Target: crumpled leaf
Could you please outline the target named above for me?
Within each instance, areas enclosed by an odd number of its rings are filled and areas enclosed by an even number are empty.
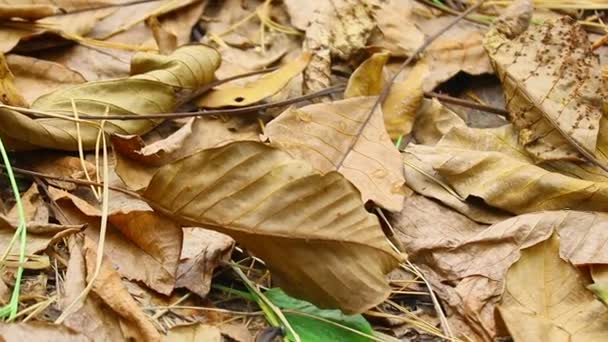
[[[398,258],[386,241],[376,217],[365,211],[358,192],[338,173],[330,172],[321,177],[306,162],[290,158],[286,153],[255,142],[237,142],[225,146],[200,152],[160,168],[142,195],[156,209],[188,225],[203,226],[228,234],[253,253],[265,261],[273,276],[283,289],[294,296],[308,300],[321,307],[338,307],[347,312],[362,312],[385,299],[390,290],[383,276],[397,264]],[[357,292],[344,291],[345,287]]]
[[[72,99],[79,114],[103,114],[107,108],[110,114],[124,114],[131,115],[170,112],[176,109],[187,96],[213,79],[213,73],[220,63],[218,53],[211,48],[201,45],[188,45],[178,49],[169,56],[141,53],[133,58],[131,72],[135,75],[125,79],[91,82],[59,90],[39,98],[31,105],[33,109],[73,116]],[[0,134],[21,143],[20,148],[31,148],[42,147],[65,150],[77,150],[77,140],[76,123],[62,119],[33,119],[23,114],[6,109],[1,109],[4,121],[0,128]],[[158,124],[160,120],[137,120],[133,121],[108,121],[105,126],[106,133],[142,134],[152,129]],[[98,133],[98,128],[92,125],[80,124],[81,138],[84,150],[94,148]]]
[[[241,87],[228,86],[217,89],[212,89],[195,102],[199,107],[212,108],[216,108],[228,106],[239,107],[253,104],[263,100],[275,94],[285,87],[291,79],[295,77],[302,72],[310,60],[311,55],[306,53],[294,60],[286,64],[279,69],[264,76]]]
[[[234,244],[234,240],[228,236],[214,231],[200,228],[183,228],[184,232],[183,244],[177,274],[176,287],[185,287],[202,298],[205,298],[211,287],[211,283],[214,269],[218,266],[220,262],[229,260]]]
[[[389,210],[397,211],[401,208],[403,197],[401,190],[403,181],[401,158],[398,151],[389,138],[384,128],[381,110],[370,112],[377,97],[358,97],[324,104],[315,104],[299,108],[290,108],[266,126],[265,135],[269,137],[272,145],[284,150],[292,155],[309,161],[314,168],[323,173],[339,171],[359,189],[363,201],[371,200]]]
[[[527,31],[523,32],[531,15],[532,7],[530,0],[515,1],[512,11],[506,14],[486,36],[484,46],[488,52],[495,70],[505,90],[505,97],[511,120],[519,130],[519,140],[529,153],[539,160],[589,160],[595,163],[600,163],[594,156],[601,116],[601,98],[606,95],[600,90],[600,71],[599,58],[592,52],[590,43],[583,28],[567,17],[556,20],[547,20],[544,24],[531,26]]]
[[[319,6],[315,10],[309,26],[306,30],[306,34],[303,44],[304,51],[314,54],[304,73],[304,88],[306,93],[316,92],[330,86],[332,57],[342,60],[348,60],[356,53],[364,49],[375,25],[372,15],[371,4],[361,0],[340,0],[331,2],[318,2]]]
[[[144,202],[121,193],[111,191],[108,218],[108,229],[106,236],[104,254],[110,257],[118,272],[126,278],[142,282],[147,286],[162,294],[168,295],[174,290],[182,240],[182,231],[179,225],[165,217],[156,213]],[[85,200],[64,191],[50,188],[49,191],[53,199],[58,202],[69,221],[87,224],[88,228],[85,232],[86,237],[93,241],[98,242],[101,210]]]
[[[415,16],[417,5],[414,1],[404,0],[388,0],[379,4],[380,8],[373,13],[380,33],[379,37],[372,36],[372,45],[386,49],[390,51],[392,55],[404,57],[409,56],[414,53],[416,49],[424,43],[425,35],[416,24],[414,20],[408,20]]]
[[[516,214],[549,209],[569,209],[607,211],[608,183],[583,180],[547,170],[535,165],[528,155],[503,143],[496,144],[498,136],[489,133],[481,142],[468,141],[462,138],[474,136],[476,134],[457,133],[474,129],[468,128],[454,128],[435,147],[418,145],[409,146],[406,151],[421,160],[425,160],[460,197],[465,198],[475,196],[483,199],[487,204]],[[498,148],[492,147],[497,144]]]
[[[389,219],[411,260],[421,268],[438,294],[455,312],[453,319],[464,321],[471,330],[467,332],[479,336],[479,340],[490,340],[494,337],[506,334],[495,321],[495,307],[498,303],[504,287],[504,278],[509,267],[518,260],[521,248],[527,248],[547,239],[556,231],[561,239],[560,256],[576,265],[601,264],[608,262],[608,253],[603,246],[608,240],[606,228],[608,224],[608,215],[603,213],[592,213],[566,210],[540,212],[517,216],[490,226],[479,225],[435,202],[419,196],[414,196],[406,199],[403,212],[391,215]]]
[[[520,260],[509,269],[506,278],[506,290],[498,310],[515,342],[522,341],[541,341],[570,342],[583,341],[588,342],[608,340],[608,323],[605,319],[608,309],[585,288],[589,280],[579,270],[559,257],[560,241],[555,234],[550,239],[522,251]]]

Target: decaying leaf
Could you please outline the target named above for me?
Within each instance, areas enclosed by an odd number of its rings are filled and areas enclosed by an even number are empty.
[[[608,323],[605,319],[608,309],[587,290],[588,280],[583,273],[567,262],[561,259],[558,252],[560,248],[560,240],[555,234],[549,239],[522,251],[520,260],[509,269],[506,278],[506,290],[498,309],[514,341],[582,341],[605,341],[608,337]]]
[[[7,62],[5,56],[0,54],[0,102],[8,105],[17,106],[26,106],[26,101],[20,93],[15,85],[15,78],[9,67]]]
[[[361,312],[381,302],[390,292],[383,276],[396,265],[398,258],[386,241],[376,217],[365,211],[359,193],[339,173],[330,172],[322,176],[304,161],[290,158],[287,153],[253,142],[237,142],[225,146],[200,152],[160,168],[144,192],[143,197],[156,209],[186,224],[208,227],[228,234],[249,250],[264,260],[273,273],[273,277],[287,292],[323,307],[338,307],[347,312]],[[355,296],[344,288],[357,289]]]
[[[111,199],[108,216],[108,231],[106,235],[104,252],[117,267],[117,271],[126,278],[142,282],[159,293],[167,295],[171,293],[174,287],[181,248],[182,234],[180,226],[167,218],[154,212],[145,202],[117,192],[110,192]],[[54,200],[58,202],[67,218],[71,222],[87,224],[88,228],[85,232],[86,237],[94,241],[98,241],[101,210],[83,199],[61,190],[50,188],[50,193]]]
[[[401,190],[403,180],[401,159],[398,152],[385,131],[381,110],[370,112],[377,97],[358,97],[325,104],[316,104],[298,108],[290,108],[266,126],[265,133],[270,139],[272,145],[287,151],[289,154],[309,161],[313,167],[323,173],[338,171],[354,184],[361,193],[363,201],[371,200],[389,210],[397,211],[401,208],[403,197]]]
[[[278,92],[286,86],[290,80],[302,72],[310,60],[311,54],[304,54],[294,60],[288,63],[279,69],[241,87],[221,87],[218,89],[214,89],[208,92],[196,102],[199,107],[214,108],[229,106],[238,107],[250,105],[263,100],[273,95]]]
[[[519,140],[534,157],[540,160],[567,160],[588,159],[597,163],[594,155],[600,123],[602,98],[600,72],[599,59],[592,51],[585,30],[568,17],[547,21],[541,25],[534,25],[523,32],[531,16],[532,6],[530,0],[525,0],[514,3],[515,11],[509,12],[487,35],[483,43],[505,90],[505,97],[511,120],[519,130]]]
[[[176,109],[188,95],[213,80],[213,73],[220,63],[218,53],[211,48],[201,45],[188,45],[177,50],[169,56],[144,53],[134,56],[131,69],[133,76],[126,79],[90,82],[59,90],[39,98],[32,104],[32,109],[73,116],[73,102],[79,114],[101,114],[108,110],[110,114],[121,114],[132,115],[170,112]],[[0,127],[0,135],[23,143],[18,148],[28,148],[42,147],[65,150],[77,150],[78,137],[76,123],[63,119],[33,119],[23,114],[6,109],[2,109],[5,124]],[[160,120],[138,120],[136,121],[108,121],[105,126],[105,131],[110,133],[133,134],[143,134],[156,126]],[[94,148],[98,133],[98,127],[90,124],[80,124],[80,137],[84,149]]]
[[[405,0],[390,0],[380,3],[380,8],[373,13],[380,33],[379,37],[372,36],[372,45],[387,49],[391,52],[392,55],[404,57],[413,54],[417,48],[423,44],[425,39],[425,35],[416,24],[413,20],[408,20],[415,16],[415,8],[417,4],[413,1]]]
[[[211,287],[211,282],[214,269],[223,261],[227,261],[230,257],[235,242],[229,236],[213,231],[201,228],[184,228],[184,237],[179,266],[177,272],[176,287],[184,287],[197,294],[204,299]]]

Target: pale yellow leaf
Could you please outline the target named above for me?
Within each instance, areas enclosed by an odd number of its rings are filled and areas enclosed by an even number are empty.
[[[336,171],[321,176],[306,162],[292,158],[286,153],[255,142],[236,142],[223,147],[206,150],[161,167],[143,193],[143,197],[156,209],[188,225],[207,227],[228,234],[250,251],[264,260],[278,284],[290,294],[310,301],[322,307],[338,307],[347,312],[362,312],[382,302],[390,291],[383,275],[396,266],[399,259],[386,240],[376,217],[366,212],[357,190]]]
[[[16,86],[15,83],[15,78],[9,67],[6,59],[4,55],[0,54],[0,102],[8,105],[17,106],[27,106],[27,103]]]
[[[294,60],[286,64],[277,70],[264,76],[241,87],[227,86],[212,90],[208,92],[195,102],[199,107],[212,108],[224,107],[229,106],[238,107],[250,105],[263,100],[275,94],[285,87],[290,80],[302,72],[310,60],[311,54],[305,53]]]
[[[370,112],[377,97],[358,97],[324,104],[316,104],[298,108],[290,108],[266,126],[265,133],[270,139],[272,145],[287,151],[291,155],[309,161],[314,168],[323,173],[337,170],[357,187],[364,202],[371,200],[388,210],[397,211],[401,209],[403,198],[401,187],[404,181],[402,171],[401,157],[385,130],[381,110]]]
[[[390,53],[376,53],[363,62],[352,74],[349,79],[344,94],[344,98],[348,98],[360,96],[372,96],[379,95],[382,90],[384,85],[383,70],[384,66],[390,57]]]
[[[606,341],[608,337],[608,322],[605,318],[608,312],[601,302],[594,298],[593,294],[585,288],[589,281],[580,271],[559,257],[560,239],[554,234],[550,239],[522,251],[520,260],[509,269],[506,278],[506,288],[502,303],[497,307],[515,342],[541,341],[562,342],[583,342]]]

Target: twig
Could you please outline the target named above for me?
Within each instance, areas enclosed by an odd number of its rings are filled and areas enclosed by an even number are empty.
[[[231,115],[242,114],[270,108],[284,106],[309,100],[318,97],[340,92],[344,90],[344,85],[340,85],[329,88],[313,93],[281,101],[250,106],[246,107],[230,109],[208,110],[189,112],[163,113],[155,114],[129,115],[79,115],[80,122],[86,122],[86,120],[137,120],[160,119],[172,119],[203,116],[214,115]],[[14,110],[21,113],[33,115],[42,118],[56,118],[67,119],[66,117],[53,113],[25,108],[5,105],[0,105],[2,107]]]
[[[454,104],[460,106],[479,110],[500,115],[502,116],[506,116],[510,113],[505,109],[499,108],[481,104],[475,102],[462,99],[446,95],[433,92],[425,92],[423,97],[430,98],[436,98],[442,102]]]

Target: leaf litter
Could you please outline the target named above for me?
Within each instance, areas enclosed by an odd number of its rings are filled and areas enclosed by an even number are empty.
[[[1,338],[8,341],[27,339],[95,341],[490,341],[507,338],[517,341],[604,341],[608,335],[607,168],[605,37],[606,6],[599,1],[415,1],[321,0],[308,2],[260,0],[42,1],[30,5],[10,0],[0,6],[0,130],[3,178],[0,182],[0,298]],[[485,90],[504,96],[504,101],[486,102]]]

